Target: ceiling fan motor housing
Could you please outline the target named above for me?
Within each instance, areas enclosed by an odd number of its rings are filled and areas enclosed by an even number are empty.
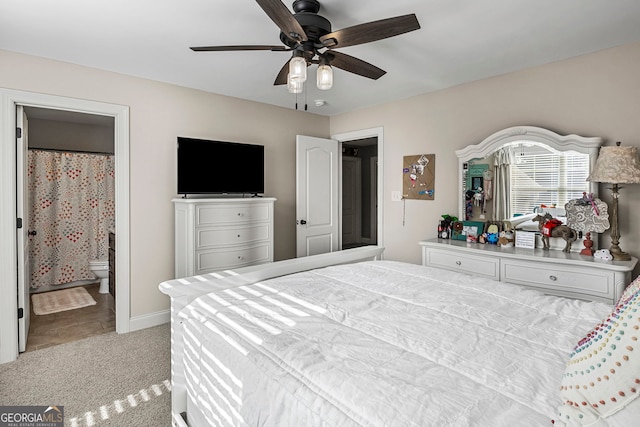
[[[304,56],[309,60],[315,56],[317,49],[324,47],[320,41],[320,37],[324,36],[332,31],[330,21],[316,13],[320,10],[320,3],[315,0],[296,0],[293,4],[293,8],[296,13],[293,15],[305,32],[307,38],[307,42],[303,43],[301,47],[304,52]],[[297,47],[297,42],[281,32],[280,39],[283,43],[293,49]]]
[[[319,9],[320,9],[320,5],[319,1],[315,0],[295,0],[292,5],[294,12],[298,13],[303,12],[318,13]]]

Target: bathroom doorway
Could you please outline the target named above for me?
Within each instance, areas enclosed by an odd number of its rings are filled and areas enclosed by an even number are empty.
[[[19,133],[16,124],[19,109],[25,106],[85,113],[113,117],[115,121],[114,139],[115,143],[116,195],[116,232],[119,238],[115,241],[116,287],[116,333],[126,333],[131,331],[130,306],[130,250],[129,127],[129,106],[25,91],[0,88],[0,172],[0,237],[0,297],[0,363],[12,362],[18,358],[21,339],[19,337],[26,335],[23,325],[28,323],[29,307],[24,305],[24,300],[29,301],[27,287],[20,286],[22,275],[20,266],[23,260],[23,239],[20,235],[26,235],[26,227],[22,227],[20,215],[23,211],[18,196],[23,194],[17,167]],[[27,298],[23,298],[23,290],[27,292]]]
[[[108,256],[108,235],[115,232],[115,214],[114,117],[38,107],[24,106],[28,127],[28,152],[27,163],[30,179],[24,195],[29,202],[28,222],[30,245],[28,253],[30,295],[42,294],[38,297],[49,297],[45,293],[74,288],[85,291],[95,303],[85,307],[48,314],[36,313],[30,303],[30,321],[25,351],[35,350],[115,330],[116,318],[114,293],[109,293],[108,276],[105,280],[95,279],[95,266],[88,267],[87,259],[101,259],[99,275],[104,276],[109,266],[105,264]]]
[[[378,244],[378,136],[360,139],[341,141],[342,153],[342,250],[361,246]]]

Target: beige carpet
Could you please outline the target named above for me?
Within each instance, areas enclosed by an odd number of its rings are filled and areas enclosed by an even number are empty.
[[[20,354],[16,361],[0,365],[0,405],[22,406],[27,405],[58,405],[64,407],[65,427],[171,427],[170,356],[170,324],[161,325],[123,334],[112,332],[72,342]]]
[[[76,287],[61,290],[41,293],[32,295],[32,300],[33,310],[36,315],[46,315],[58,312],[65,311],[93,305],[97,303],[86,290],[84,287]]]

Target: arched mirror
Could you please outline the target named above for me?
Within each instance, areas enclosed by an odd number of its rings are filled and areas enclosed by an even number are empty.
[[[562,216],[566,201],[582,197],[583,192],[592,193],[597,197],[597,183],[586,180],[596,161],[599,148],[603,142],[602,138],[573,135],[560,135],[547,129],[529,126],[519,126],[505,129],[491,135],[478,144],[456,151],[459,161],[459,218],[471,221],[502,221],[539,212],[542,207],[555,216]]]

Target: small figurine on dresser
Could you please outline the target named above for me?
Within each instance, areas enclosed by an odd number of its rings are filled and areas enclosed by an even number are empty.
[[[514,247],[514,244],[515,240],[514,233],[510,230],[506,230],[505,228],[500,234],[500,236],[498,240],[498,245],[502,248],[509,248]]]
[[[566,244],[562,252],[570,252],[571,250],[572,243],[576,241],[578,237],[578,233],[570,227],[563,225],[561,221],[553,218],[548,212],[543,215],[537,214],[532,220],[539,223],[538,227],[542,235],[543,250],[550,250],[550,237],[560,237],[564,239]]]
[[[452,223],[458,220],[459,218],[445,214],[441,216],[443,219],[439,222],[438,229],[438,238],[447,239],[451,238],[451,231]]]
[[[499,229],[498,225],[494,224],[490,224],[487,228],[486,237],[487,243],[490,244],[497,244],[499,239]]]

